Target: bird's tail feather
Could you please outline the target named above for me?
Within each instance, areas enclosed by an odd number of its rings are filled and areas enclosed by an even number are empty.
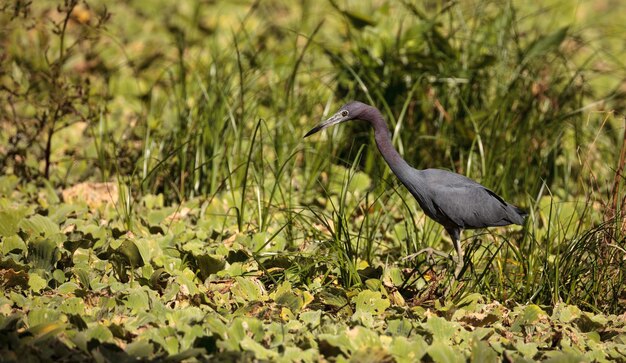
[[[522,225],[523,224],[525,219],[528,215],[528,212],[524,211],[524,210],[514,205],[509,204],[511,210],[515,213],[513,222],[517,224]]]

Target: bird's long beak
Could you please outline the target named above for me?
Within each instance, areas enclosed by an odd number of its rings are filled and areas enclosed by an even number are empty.
[[[344,117],[341,114],[341,112],[338,112],[331,117],[325,121],[322,122],[306,133],[305,138],[322,130],[329,127],[344,121]]]

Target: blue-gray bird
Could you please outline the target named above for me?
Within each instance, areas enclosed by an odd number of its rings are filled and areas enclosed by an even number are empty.
[[[331,126],[352,120],[360,120],[369,122],[374,129],[376,143],[381,154],[393,172],[414,197],[427,216],[442,225],[450,235],[457,253],[457,265],[455,271],[455,277],[459,279],[464,266],[462,249],[460,243],[460,234],[463,229],[472,229],[496,226],[504,226],[512,224],[522,225],[527,214],[519,208],[505,201],[495,193],[482,185],[462,175],[444,170],[436,169],[417,170],[412,167],[404,160],[393,146],[387,125],[380,111],[376,108],[357,101],[352,101],[341,107],[339,111],[327,120],[319,124],[307,133],[305,137],[309,136]]]

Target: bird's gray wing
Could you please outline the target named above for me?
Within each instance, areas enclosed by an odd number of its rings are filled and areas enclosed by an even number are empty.
[[[511,216],[510,205],[495,193],[478,183],[461,175],[444,171],[434,171],[431,175],[427,175],[428,186],[430,201],[436,212],[442,220],[447,219],[456,226],[466,229],[506,225],[514,223]]]
[[[463,229],[480,228],[491,226],[507,225],[513,223],[509,219],[508,204],[494,193],[487,189],[481,186],[473,186],[456,186],[443,188],[435,186],[432,198],[432,202],[436,209],[455,224]]]

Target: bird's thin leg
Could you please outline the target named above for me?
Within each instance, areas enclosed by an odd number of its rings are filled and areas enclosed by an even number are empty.
[[[454,274],[455,279],[460,279],[463,270],[464,264],[464,259],[462,247],[460,241],[460,232],[461,232],[459,228],[452,228],[446,230],[450,235],[452,239],[454,247],[455,247],[457,255],[456,262],[456,266]]]
[[[464,259],[462,247],[460,243],[460,240],[456,239],[454,242],[457,254],[456,268],[455,269],[454,275],[457,280],[461,278],[461,273],[463,269],[464,265]]]

